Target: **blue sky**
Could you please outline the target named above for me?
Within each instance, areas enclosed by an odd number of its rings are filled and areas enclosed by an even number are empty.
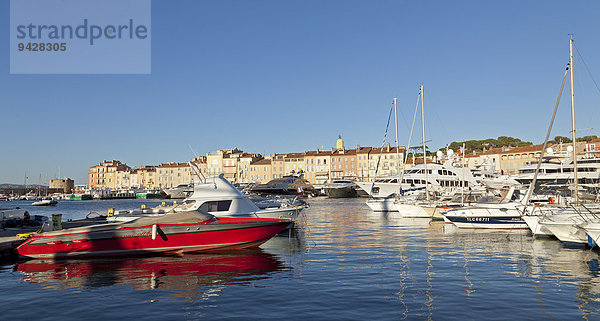
[[[576,44],[592,74],[600,82],[600,1],[171,1],[152,0],[152,74],[146,75],[9,75],[9,34],[7,26],[0,33],[0,61],[0,120],[0,183],[22,183],[25,170],[32,182],[41,177],[67,176],[86,184],[88,168],[105,159],[118,159],[132,166],[191,159],[190,146],[200,154],[231,147],[257,153],[294,152],[333,146],[340,133],[348,146],[380,146],[391,101],[397,96],[400,110],[400,144],[406,144],[419,84],[424,83],[428,145],[437,149],[457,140],[510,136],[542,143],[568,59],[568,33],[574,33]],[[580,60],[576,62],[577,128],[595,128],[579,135],[600,135],[600,126],[596,125],[600,95]],[[569,135],[570,125],[567,90],[564,97],[554,135]],[[0,24],[9,25],[9,0],[0,2]]]

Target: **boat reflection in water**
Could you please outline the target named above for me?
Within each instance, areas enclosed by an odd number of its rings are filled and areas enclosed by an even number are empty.
[[[136,290],[146,290],[157,289],[183,291],[186,298],[194,297],[199,298],[205,293],[215,294],[215,290],[231,284],[242,284],[270,277],[271,272],[283,270],[287,267],[275,256],[259,248],[245,250],[216,252],[178,257],[154,257],[130,259],[76,260],[55,261],[33,260],[17,264],[16,270],[25,274],[24,281],[38,284],[44,288],[60,290],[69,289],[77,290],[81,289],[117,285],[126,285]]]
[[[598,252],[569,247],[554,239],[533,239],[527,231],[515,230],[511,231],[493,230],[462,230],[450,225],[444,225],[444,235],[451,237],[450,241],[458,244],[457,249],[463,248],[465,286],[473,292],[477,291],[482,285],[471,281],[470,269],[479,268],[483,262],[490,262],[490,256],[502,259],[493,259],[499,264],[503,265],[503,272],[508,275],[512,275],[520,279],[524,286],[521,291],[526,292],[525,288],[530,288],[533,294],[542,314],[547,317],[552,317],[555,306],[562,304],[556,299],[561,291],[567,291],[575,285],[573,293],[582,318],[587,319],[596,313],[598,304],[600,300],[600,268],[598,264],[599,256]],[[546,282],[550,275],[553,282]]]

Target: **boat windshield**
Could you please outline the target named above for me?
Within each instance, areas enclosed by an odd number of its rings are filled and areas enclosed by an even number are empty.
[[[484,196],[479,200],[478,204],[483,204],[500,203],[502,200],[502,198],[497,196]]]
[[[469,203],[477,203],[481,199],[481,195],[479,194],[470,194],[466,193],[464,194],[458,194],[453,196],[451,200],[453,202],[462,202],[464,198],[464,202]]]

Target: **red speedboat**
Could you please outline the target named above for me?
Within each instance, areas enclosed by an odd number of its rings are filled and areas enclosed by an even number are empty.
[[[43,233],[33,236],[17,248],[18,254],[25,257],[40,258],[58,258],[88,256],[107,256],[140,255],[159,253],[173,253],[177,254],[207,251],[218,249],[240,249],[258,246],[286,228],[292,222],[288,219],[246,218],[218,218],[201,210],[169,214],[158,217],[143,217],[127,223],[104,224],[81,227]]]

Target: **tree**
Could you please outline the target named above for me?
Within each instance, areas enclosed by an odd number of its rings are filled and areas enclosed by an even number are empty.
[[[464,143],[465,147],[465,152],[468,153],[475,151],[481,152],[485,149],[488,150],[492,148],[503,147],[512,147],[529,146],[533,143],[520,140],[520,139],[507,136],[501,136],[496,139],[472,140],[461,142],[453,142],[447,147],[456,151],[462,147]],[[444,151],[446,148],[441,148],[440,150]]]
[[[583,141],[588,142],[595,139],[598,139],[598,136],[594,135],[589,135],[591,136],[585,136],[581,138],[578,139],[578,141]]]
[[[555,136],[555,138],[551,141],[548,142],[554,144],[566,143],[570,143],[573,141],[570,138],[562,136]]]
[[[423,155],[422,151],[423,147],[421,146],[415,146],[409,148],[410,152],[409,150],[408,156],[412,157],[413,153],[415,156],[416,157],[420,157]],[[427,155],[431,155],[431,151],[430,153],[429,148],[426,144],[426,151]]]

